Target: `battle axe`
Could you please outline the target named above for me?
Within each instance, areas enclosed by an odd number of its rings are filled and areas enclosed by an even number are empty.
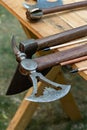
[[[30,78],[32,83],[33,89],[33,91],[31,95],[27,98],[26,99],[30,101],[37,102],[50,102],[56,100],[57,100],[64,97],[70,90],[71,86],[69,85],[67,85],[56,83],[44,77],[40,72],[41,70],[57,65],[62,62],[66,61],[70,59],[77,58],[81,56],[87,55],[87,44],[82,45],[78,47],[75,47],[71,49],[60,52],[58,52],[44,56],[38,58],[32,59],[27,58],[25,53],[24,53],[20,51],[19,50],[16,46],[15,41],[13,36],[12,40],[13,48],[16,58],[17,62],[18,60],[19,65],[19,69],[21,73],[22,74],[28,76],[28,78]],[[41,95],[40,93],[38,96],[38,86],[37,84],[38,80],[45,84],[45,86]],[[78,54],[77,52],[78,50]]]

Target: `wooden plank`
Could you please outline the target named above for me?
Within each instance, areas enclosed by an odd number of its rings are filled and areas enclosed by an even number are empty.
[[[16,3],[15,3],[11,0],[10,1],[2,0],[1,0],[1,4],[5,7],[15,16],[20,20],[23,24],[24,25],[31,31],[35,33],[34,34],[40,38],[41,37],[43,37],[48,35],[52,35],[52,34],[60,32],[61,31],[60,27],[61,29],[62,24],[60,24],[62,20],[60,22],[60,16],[59,18],[60,14],[62,16],[65,14],[68,15],[65,13],[60,13],[59,12],[57,16],[57,14],[49,15],[43,18],[43,19],[36,23],[28,22],[26,18],[25,11],[26,13],[26,9],[23,8],[22,5],[23,0],[21,2],[17,0],[16,1]],[[70,27],[66,28],[67,26],[63,24],[63,28],[70,29],[68,28]],[[66,22],[62,22],[64,23],[68,25]],[[56,21],[56,25],[55,23],[54,21]],[[16,12],[15,10],[16,8]]]
[[[26,13],[26,9],[23,8],[22,5],[23,0],[21,2],[17,0],[16,1],[14,4],[13,0],[8,1],[4,0],[1,0],[1,4],[10,11],[13,15],[17,17],[17,20],[18,18],[20,22],[25,26],[39,38],[42,37],[54,34],[60,32],[60,26],[55,27],[53,23],[52,25],[48,20],[47,22],[48,17],[45,17],[45,19],[43,19],[36,23],[29,22],[26,18],[25,11]],[[56,17],[54,13],[53,17],[54,19],[54,15]],[[51,17],[52,19],[52,14]],[[61,18],[56,18],[59,19]]]

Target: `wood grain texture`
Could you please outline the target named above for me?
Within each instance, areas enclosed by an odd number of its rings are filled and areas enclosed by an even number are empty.
[[[53,66],[56,65],[60,64],[60,63],[65,61],[75,59],[73,58],[78,58],[82,56],[86,56],[87,54],[87,44],[86,44],[76,47],[66,50],[60,52],[56,52],[48,55],[33,59],[35,60],[33,61],[36,61],[38,65],[37,69],[38,67],[38,70],[42,70]]]

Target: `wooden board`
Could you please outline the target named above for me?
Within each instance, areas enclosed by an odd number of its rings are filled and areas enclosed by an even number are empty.
[[[1,0],[0,2],[1,2],[0,4],[2,5],[6,8],[15,16],[16,16],[19,21],[33,33],[39,38],[51,35],[62,32],[65,30],[69,30],[69,29],[81,26],[87,24],[87,12],[86,8],[81,9],[77,10],[73,10],[57,13],[49,15],[42,16],[44,17],[38,22],[34,23],[30,22],[26,19],[26,14],[25,16],[26,9],[23,8],[22,4],[24,1],[25,0],[18,1],[20,0],[16,0],[14,3],[13,0]],[[74,67],[80,68],[78,67],[83,67],[87,66],[87,61],[85,61],[74,65]],[[63,0],[63,4],[65,4],[74,2],[83,1],[81,0]],[[79,74],[84,77],[83,78],[87,80],[87,71],[85,71],[80,73]],[[33,0],[30,0],[30,4],[32,1]],[[16,8],[16,12],[15,10]],[[61,51],[60,49],[59,51]]]

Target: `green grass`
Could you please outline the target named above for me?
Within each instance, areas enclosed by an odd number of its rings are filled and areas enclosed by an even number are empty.
[[[23,31],[19,23],[15,17],[14,17],[2,7],[0,5],[0,130],[5,130],[7,127],[12,118],[16,111],[22,100],[23,99],[24,93],[13,96],[6,96],[5,94],[7,90],[12,77],[14,73],[15,69],[17,65],[15,58],[12,51],[10,43],[12,35],[16,35],[16,37],[17,41],[21,41],[26,39],[25,33]],[[40,104],[40,105],[32,118],[32,119],[29,125],[26,129],[27,130],[42,130],[40,129],[47,130],[54,130],[52,129],[59,130],[87,130],[87,88],[87,82],[78,75],[73,75],[69,74],[69,70],[65,69],[64,71],[67,79],[72,85],[72,89],[71,90],[74,96],[77,103],[82,114],[83,118],[81,121],[74,122],[69,119],[66,114],[63,110],[61,105],[59,101],[57,101],[50,103]]]

